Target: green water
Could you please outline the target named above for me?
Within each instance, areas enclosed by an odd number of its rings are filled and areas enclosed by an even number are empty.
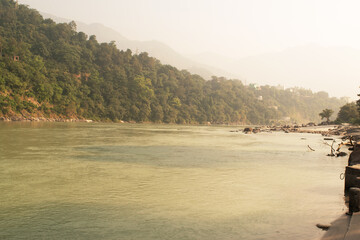
[[[265,133],[252,135],[230,132],[236,127],[147,125],[84,123],[4,123],[0,124],[0,239],[175,239],[222,239],[318,239],[323,233],[315,227],[315,223],[329,223],[345,210],[342,195],[344,182],[339,179],[339,174],[344,171],[347,158],[332,158],[324,156],[329,152],[329,147],[323,144],[322,136],[305,134]],[[307,145],[315,148],[315,152],[309,151]]]

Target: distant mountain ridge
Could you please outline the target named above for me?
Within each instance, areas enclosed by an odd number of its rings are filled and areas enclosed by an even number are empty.
[[[123,50],[130,49],[133,53],[148,52],[150,56],[157,58],[164,64],[168,64],[176,67],[179,69],[185,69],[194,74],[198,74],[208,81],[213,75],[220,76],[224,76],[228,78],[239,79],[244,83],[255,83],[263,85],[281,85],[287,87],[301,87],[318,91],[326,91],[332,96],[341,97],[346,96],[355,100],[359,91],[357,83],[360,78],[360,73],[357,69],[360,64],[360,50],[344,47],[323,47],[313,44],[289,48],[279,52],[266,53],[261,55],[251,56],[240,59],[236,59],[209,52],[196,55],[183,56],[167,45],[159,41],[139,41],[131,40],[114,30],[99,23],[87,24],[80,22],[76,22],[78,31],[82,31],[88,35],[96,35],[98,42],[105,42],[115,41],[118,48]],[[72,20],[57,17],[46,13],[40,13],[46,18],[51,18],[57,22],[69,22]]]
[[[347,47],[324,47],[314,44],[305,45],[289,48],[283,51],[269,53],[243,58],[238,60],[224,57],[209,53],[202,55],[192,56],[192,58],[205,64],[215,64],[226,71],[237,73],[244,82],[273,85],[282,85],[286,87],[293,87],[298,86],[310,89],[314,91],[327,91],[330,95],[338,97],[347,96],[356,99],[359,92],[360,78],[360,71],[358,71],[360,64],[360,50]]]
[[[79,21],[75,21],[77,25],[77,30],[85,33],[88,35],[96,35],[98,42],[106,42],[115,41],[118,48],[123,50],[130,49],[134,53],[148,52],[149,55],[158,59],[164,64],[168,64],[176,67],[179,69],[184,69],[194,74],[198,74],[205,79],[210,79],[212,75],[236,78],[236,76],[225,71],[207,64],[198,63],[180,54],[166,44],[156,40],[148,41],[141,41],[131,40],[125,37],[115,30],[98,23],[86,24]],[[71,20],[59,17],[46,13],[41,12],[41,15],[45,18],[50,18],[59,23],[69,23]]]

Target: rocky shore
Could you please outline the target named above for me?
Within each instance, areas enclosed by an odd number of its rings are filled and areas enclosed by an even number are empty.
[[[54,118],[36,117],[19,117],[15,116],[13,117],[8,117],[10,118],[4,117],[0,117],[0,121],[11,122],[33,122],[93,122],[93,120],[83,119],[72,118],[68,119],[62,118]]]
[[[242,129],[232,130],[229,132],[242,132],[246,134],[255,134],[263,132],[269,132],[267,133],[275,132],[296,133],[303,133],[320,134],[324,136],[339,136],[345,139],[351,137],[355,141],[360,141],[360,126],[342,125],[318,125],[312,123],[304,125],[293,125],[271,126],[246,127]],[[87,122],[89,123],[94,122],[93,120],[76,118],[69,118],[53,117],[55,118],[37,117],[11,116],[13,117],[0,117],[0,121],[9,122]],[[124,123],[124,121],[119,121],[120,123]]]
[[[303,133],[320,134],[327,137],[334,136],[338,136],[342,138],[347,138],[352,137],[353,140],[358,141],[360,140],[360,126],[342,125],[322,125],[318,126],[314,125],[304,125],[300,126],[296,125],[292,126],[286,125],[284,126],[264,126],[252,128],[253,127],[247,127],[243,129],[235,130],[230,131],[233,132],[242,132],[246,134],[254,134],[262,132],[275,132],[296,133]]]
[[[360,170],[360,145],[357,141],[351,149],[352,151],[349,157],[347,166],[345,168],[345,173],[343,174],[345,182],[344,191],[344,197],[345,203],[348,208],[348,212],[339,217],[339,218],[330,224],[317,224],[316,226],[322,229],[327,231],[322,238],[322,240],[351,240],[360,239]],[[340,134],[344,134],[350,136],[353,140],[355,137],[358,141],[359,127],[348,127],[341,131],[340,130]]]

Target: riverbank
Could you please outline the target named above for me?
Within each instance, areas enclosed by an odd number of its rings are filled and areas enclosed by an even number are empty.
[[[72,118],[54,118],[36,117],[19,117],[13,116],[15,117],[8,117],[10,118],[4,117],[0,117],[0,121],[9,122],[93,122],[93,120],[84,119]]]
[[[324,136],[338,136],[342,138],[348,138],[352,137],[352,140],[356,141],[360,141],[360,126],[344,125],[321,125],[319,126],[264,126],[252,128],[251,127],[247,127],[243,129],[235,130],[230,131],[233,132],[237,132],[241,131],[247,134],[254,134],[262,132],[278,132],[282,131],[286,133],[301,133],[320,134]]]
[[[277,132],[282,131],[286,133],[303,133],[320,134],[324,136],[340,136],[346,138],[352,137],[354,141],[360,141],[360,126],[342,125],[320,125],[308,124],[306,125],[296,125],[270,126],[246,127],[242,128],[244,129],[231,130],[231,132],[243,132],[247,134],[254,133],[254,134],[262,132]],[[85,122],[89,123],[94,122],[98,122],[93,120],[80,118],[65,118],[57,116],[55,117],[29,117],[19,116],[5,117],[0,117],[0,121],[7,122]],[[136,123],[132,121],[130,122],[121,121],[121,120],[117,123]],[[211,125],[209,122],[203,125]],[[108,122],[106,121],[98,121],[101,122]]]
[[[344,178],[345,182],[344,189],[344,196],[345,204],[348,208],[348,212],[344,214],[337,219],[328,226],[325,230],[329,229],[322,238],[322,240],[351,240],[360,239],[360,192],[360,181],[359,183],[360,175],[360,165],[359,152],[360,154],[359,141],[360,131],[359,127],[355,127],[345,126],[347,127],[340,128],[334,132],[338,135],[344,135],[343,139],[346,138],[350,139],[352,146],[351,148],[352,152],[349,157],[348,163],[345,169]],[[321,229],[322,224],[316,225]]]
[[[344,214],[337,219],[333,222],[331,224],[329,229],[324,235],[321,239],[322,240],[356,240],[360,239],[360,232],[359,228],[360,224],[360,213],[355,213],[351,215]]]

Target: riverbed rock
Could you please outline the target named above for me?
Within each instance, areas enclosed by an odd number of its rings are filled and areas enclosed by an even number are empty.
[[[253,132],[253,128],[249,127],[245,128],[244,128],[243,132],[246,134],[252,133]]]
[[[317,227],[325,231],[326,231],[332,226],[329,224],[316,224],[316,228]]]
[[[262,132],[260,131],[262,130],[258,128],[254,128],[256,129],[252,129],[254,130],[252,131],[254,134]]]
[[[335,156],[340,157],[346,156],[349,155],[345,152],[339,152],[335,154],[337,155]]]

